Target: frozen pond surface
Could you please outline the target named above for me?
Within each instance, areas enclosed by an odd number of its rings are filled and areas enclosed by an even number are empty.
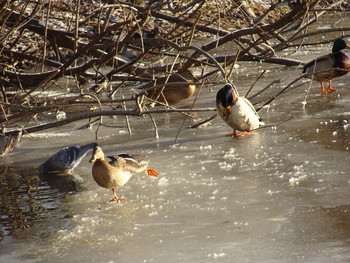
[[[160,139],[154,140],[154,131],[148,117],[130,120],[134,133],[130,137],[124,128],[100,128],[98,142],[106,153],[141,153],[151,157],[150,167],[155,169],[161,174],[157,179],[143,174],[134,175],[127,185],[117,190],[120,196],[126,199],[120,203],[110,203],[111,191],[98,187],[92,178],[88,155],[76,170],[79,188],[77,192],[64,193],[52,188],[45,182],[35,182],[32,187],[7,180],[1,184],[1,219],[2,239],[0,243],[0,262],[264,262],[268,263],[275,262],[350,262],[350,171],[350,131],[348,127],[350,120],[350,75],[334,80],[334,86],[341,89],[333,94],[321,95],[318,83],[314,83],[307,96],[305,108],[302,103],[306,97],[308,85],[289,92],[273,102],[268,111],[264,109],[259,113],[267,124],[276,124],[292,115],[296,117],[275,129],[270,128],[262,129],[248,136],[240,138],[224,137],[232,131],[224,122],[217,118],[210,124],[198,129],[183,129],[176,144],[174,138],[183,119],[181,114],[156,116],[159,127]],[[78,130],[68,136],[58,132],[54,138],[36,135],[25,138],[19,149],[5,157],[1,162],[6,165],[28,167],[36,167],[53,153],[67,145],[84,144],[95,140],[94,131]],[[270,72],[258,82],[257,90],[283,75],[282,82],[287,83],[299,75],[299,69],[270,66]],[[265,65],[253,64],[256,70],[253,74],[247,71],[247,64],[242,63],[233,79],[243,95]],[[214,107],[214,97],[221,85],[204,89],[198,106]],[[211,117],[212,112],[196,114],[202,118]],[[124,125],[124,118],[117,118],[114,123]],[[277,85],[268,92],[275,93],[282,87]],[[192,100],[187,100],[182,106],[189,106]],[[185,127],[197,121],[187,120]]]

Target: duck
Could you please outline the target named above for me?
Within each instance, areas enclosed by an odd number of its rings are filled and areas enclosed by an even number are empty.
[[[185,71],[179,74],[179,72],[171,74],[169,78],[165,77],[156,79],[152,84],[148,84],[142,88],[146,90],[146,96],[154,100],[157,100],[162,102],[166,102],[170,104],[175,104],[183,100],[190,98],[194,93],[196,89],[196,85],[190,84],[193,82],[198,82],[198,80],[189,69]],[[168,85],[161,85],[166,84]]]
[[[333,79],[347,74],[350,69],[350,60],[347,54],[342,51],[345,49],[350,49],[350,45],[346,43],[344,39],[338,37],[333,44],[332,53],[327,54],[319,57],[309,62],[304,65],[302,73],[306,73],[306,77],[316,81],[320,81],[321,90],[322,94],[330,93],[337,90],[337,89],[332,88],[332,81]],[[329,82],[328,83],[327,89],[325,89],[323,83],[325,81]]]
[[[254,107],[249,100],[244,97],[239,96],[235,88],[232,84],[228,83],[222,88],[217,92],[216,99],[216,107],[218,115],[231,127],[233,128],[233,134],[227,134],[227,136],[239,137],[247,135],[259,127],[261,123],[260,118]],[[237,133],[237,131],[242,131],[242,133]]]
[[[108,156],[111,160],[110,162],[106,162],[104,153],[101,147],[96,146],[93,151],[92,156],[89,162],[94,163],[92,167],[92,174],[95,181],[98,185],[104,188],[111,189],[113,194],[113,199],[110,200],[111,202],[116,201],[118,202],[124,200],[123,198],[119,198],[116,193],[116,188],[125,185],[129,180],[134,173],[142,172],[146,170],[149,175],[158,176],[159,174],[155,170],[148,168],[149,159],[140,155],[136,155],[136,157],[131,157],[133,156],[127,154]]]
[[[76,168],[88,152],[96,147],[98,143],[91,143],[81,146],[67,146],[51,156],[51,157],[39,166],[39,173],[42,174],[67,175],[72,175],[75,168]]]

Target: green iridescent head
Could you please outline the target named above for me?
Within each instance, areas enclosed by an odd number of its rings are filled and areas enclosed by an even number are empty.
[[[346,42],[344,39],[340,38],[338,40],[337,38],[334,42],[332,50],[332,53],[336,53],[344,49],[350,49],[350,47]]]

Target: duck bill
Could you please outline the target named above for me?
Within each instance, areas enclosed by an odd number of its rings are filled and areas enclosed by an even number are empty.
[[[350,45],[348,43],[346,46],[347,47],[345,48],[350,50]]]
[[[230,115],[231,111],[231,106],[230,105],[226,107],[223,112],[222,112],[225,117],[226,115],[226,117]]]
[[[158,172],[152,169],[148,168],[146,168],[147,174],[150,176],[154,176],[156,177],[160,174]]]
[[[94,156],[93,155],[89,161],[89,163],[94,163],[96,161],[96,157]]]

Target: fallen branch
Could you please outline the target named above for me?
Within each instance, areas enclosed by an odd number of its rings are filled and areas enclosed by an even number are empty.
[[[173,113],[182,113],[201,112],[216,111],[216,108],[196,108],[192,109],[166,109],[152,110],[148,110],[141,112],[137,110],[121,110],[99,111],[91,112],[79,114],[67,118],[63,120],[59,120],[54,122],[49,123],[35,126],[26,128],[18,129],[10,131],[5,131],[1,136],[9,136],[16,133],[20,130],[25,134],[27,134],[43,130],[57,127],[61,126],[80,120],[87,119],[95,117],[108,116],[140,116],[152,114]]]

